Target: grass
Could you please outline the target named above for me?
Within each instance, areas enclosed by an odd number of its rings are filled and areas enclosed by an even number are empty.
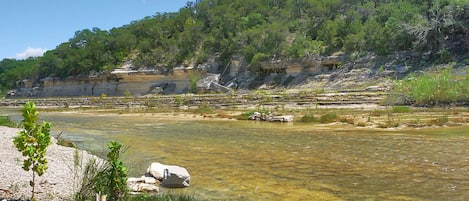
[[[449,122],[449,119],[447,115],[443,115],[445,116],[440,116],[430,121],[430,123],[431,125],[442,126]]]
[[[411,108],[408,106],[394,106],[391,108],[391,112],[394,113],[409,113],[411,112]]]
[[[0,126],[14,127],[18,127],[19,126],[18,123],[17,123],[12,120],[11,119],[10,117],[6,116],[0,116]]]
[[[102,182],[105,176],[104,173],[106,169],[105,170],[106,167],[102,164],[101,164],[94,159],[90,159],[92,160],[88,161],[85,167],[82,180],[81,185],[77,192],[74,196],[74,200],[77,201],[95,200],[96,194],[103,190],[106,187],[102,186]]]
[[[305,114],[300,120],[300,122],[308,123],[317,122],[319,121],[313,116],[315,115],[312,114]]]
[[[392,95],[388,96],[385,102],[391,104],[402,105],[411,103],[415,105],[424,106],[442,105],[451,104],[466,104],[469,100],[469,77],[469,73],[465,76],[460,76],[452,73],[451,69],[446,69],[439,72],[429,73],[418,75],[411,75],[397,83]]]

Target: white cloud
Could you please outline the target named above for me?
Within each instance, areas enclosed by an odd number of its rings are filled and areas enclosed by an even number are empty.
[[[22,60],[20,59],[25,59],[31,57],[36,57],[43,56],[43,55],[47,50],[48,49],[40,48],[36,48],[28,47],[21,53],[17,53],[15,57],[15,59]]]

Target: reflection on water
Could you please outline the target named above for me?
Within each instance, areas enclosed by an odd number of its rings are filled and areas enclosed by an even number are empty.
[[[337,129],[330,130],[313,126],[239,121],[225,121],[163,120],[151,115],[134,117],[118,116],[98,116],[69,114],[41,113],[42,118],[53,123],[53,131],[64,131],[63,137],[77,142],[80,147],[99,153],[106,152],[105,144],[110,140],[116,140],[130,146],[124,158],[126,164],[130,169],[130,176],[140,176],[152,162],[156,161],[168,164],[176,164],[187,168],[191,175],[191,187],[177,190],[210,199],[223,200],[469,200],[469,137],[467,127],[414,130],[388,131],[376,131]]]

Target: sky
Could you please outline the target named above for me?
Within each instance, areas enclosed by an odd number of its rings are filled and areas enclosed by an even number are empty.
[[[75,32],[85,29],[91,29],[95,27],[105,30],[109,30],[115,27],[119,27],[144,18],[147,16],[152,16],[158,12],[177,12],[180,8],[185,6],[188,0],[0,0],[0,61],[5,58],[22,59],[32,56],[41,56],[45,51],[54,49],[60,44],[67,41],[74,36]]]

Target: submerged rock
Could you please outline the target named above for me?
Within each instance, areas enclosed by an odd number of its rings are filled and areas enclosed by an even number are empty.
[[[128,186],[131,191],[136,192],[159,192],[159,187],[153,184],[139,183],[129,183]]]
[[[127,179],[127,184],[130,190],[130,191],[137,192],[159,192],[159,187],[157,186],[161,183],[153,177],[149,177],[143,176],[139,178],[137,178],[131,177]]]

